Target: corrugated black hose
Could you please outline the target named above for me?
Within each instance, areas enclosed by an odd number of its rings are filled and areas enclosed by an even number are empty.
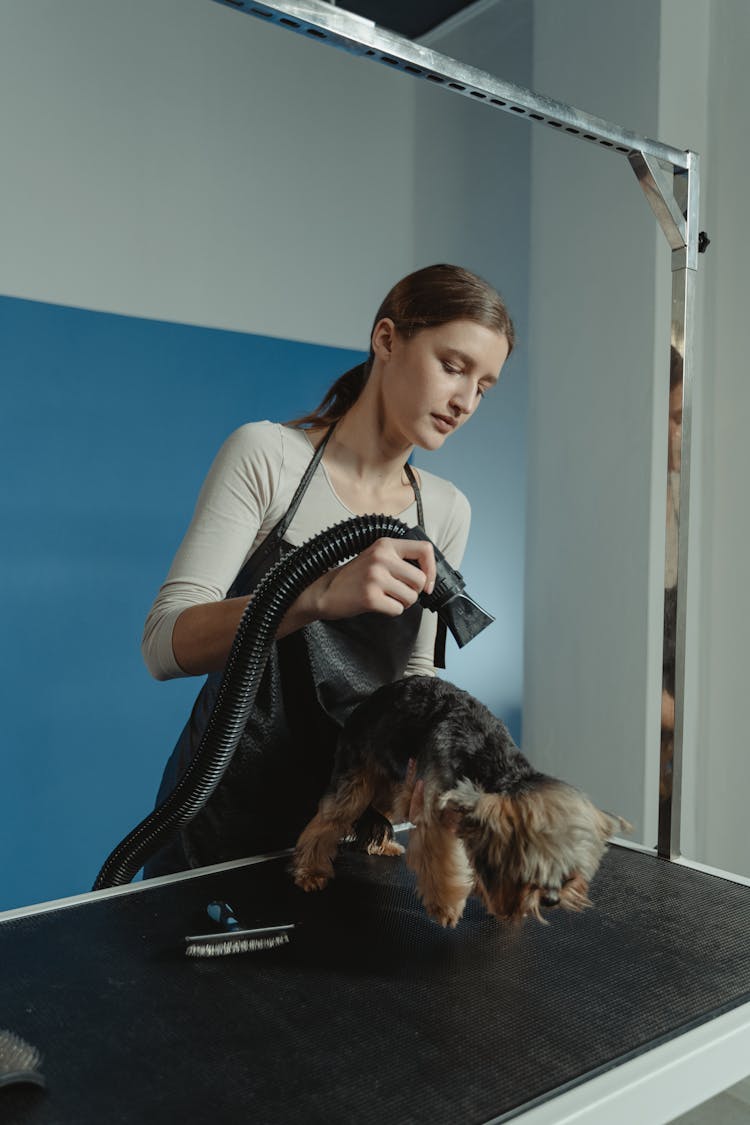
[[[227,769],[240,739],[256,696],[271,647],[283,616],[304,589],[334,566],[358,554],[380,537],[400,538],[425,537],[418,529],[410,529],[398,519],[383,515],[367,515],[348,520],[327,529],[286,555],[262,579],[240,622],[219,687],[217,699],[197,751],[188,768],[168,798],[129,833],[105,861],[92,888],[96,890],[128,883],[148,859],[166,842],[166,838],[191,821],[212,795]]]

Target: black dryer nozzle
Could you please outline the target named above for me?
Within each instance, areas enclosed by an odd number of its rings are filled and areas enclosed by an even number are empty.
[[[454,637],[459,647],[463,647],[496,619],[487,613],[465,592],[465,581],[459,571],[451,566],[433,542],[437,573],[435,588],[430,595],[419,595],[421,604],[438,614]],[[432,542],[420,526],[409,529],[406,537]]]
[[[459,647],[463,647],[494,621],[494,617],[488,614],[470,597],[463,593],[459,593],[442,605],[437,611],[456,641]]]

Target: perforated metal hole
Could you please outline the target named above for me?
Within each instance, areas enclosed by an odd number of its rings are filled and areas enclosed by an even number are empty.
[[[521,106],[509,104],[506,100],[491,96],[484,92],[459,82],[448,80],[444,77],[388,55],[373,48],[368,48],[362,54],[413,76],[425,79],[437,85],[443,85],[452,90],[521,116],[526,116],[530,119],[579,137],[588,141],[627,155],[634,151],[631,147],[618,145],[572,126],[566,126],[561,122]],[[302,32],[317,39],[337,43],[336,35],[285,17],[280,17],[276,13],[256,7],[245,8],[245,0],[224,0],[230,5],[244,10],[249,14],[265,20],[271,20],[294,31]]]

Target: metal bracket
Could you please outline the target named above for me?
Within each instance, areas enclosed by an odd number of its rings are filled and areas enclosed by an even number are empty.
[[[674,250],[687,247],[686,219],[676,197],[674,169],[645,153],[639,152],[629,156],[629,161],[646,196],[648,202],[665,234],[670,247]]]
[[[697,155],[686,151],[686,167],[677,167],[648,153],[642,151],[628,155],[629,162],[673,252],[673,270],[684,267],[691,269],[697,269],[697,254],[705,252],[710,242],[706,232],[697,232],[698,215],[697,210]],[[685,256],[675,254],[674,251],[686,251]]]

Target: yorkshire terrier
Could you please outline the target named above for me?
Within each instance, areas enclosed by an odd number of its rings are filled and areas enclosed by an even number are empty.
[[[291,867],[295,883],[305,891],[322,889],[334,874],[333,863],[340,841],[351,838],[372,854],[400,855],[405,849],[393,839],[392,822],[415,821],[409,836],[406,860],[416,875],[418,893],[429,916],[444,926],[457,926],[470,893],[477,892],[492,916],[515,920],[531,915],[543,922],[542,908],[558,907],[578,912],[590,904],[587,891],[613,832],[631,828],[622,818],[603,812],[574,787],[535,770],[514,743],[505,725],[472,695],[437,677],[411,676],[382,687],[355,709],[341,732],[330,788],[320,801],[317,813],[298,838]],[[423,783],[423,793],[414,791],[418,781]]]

